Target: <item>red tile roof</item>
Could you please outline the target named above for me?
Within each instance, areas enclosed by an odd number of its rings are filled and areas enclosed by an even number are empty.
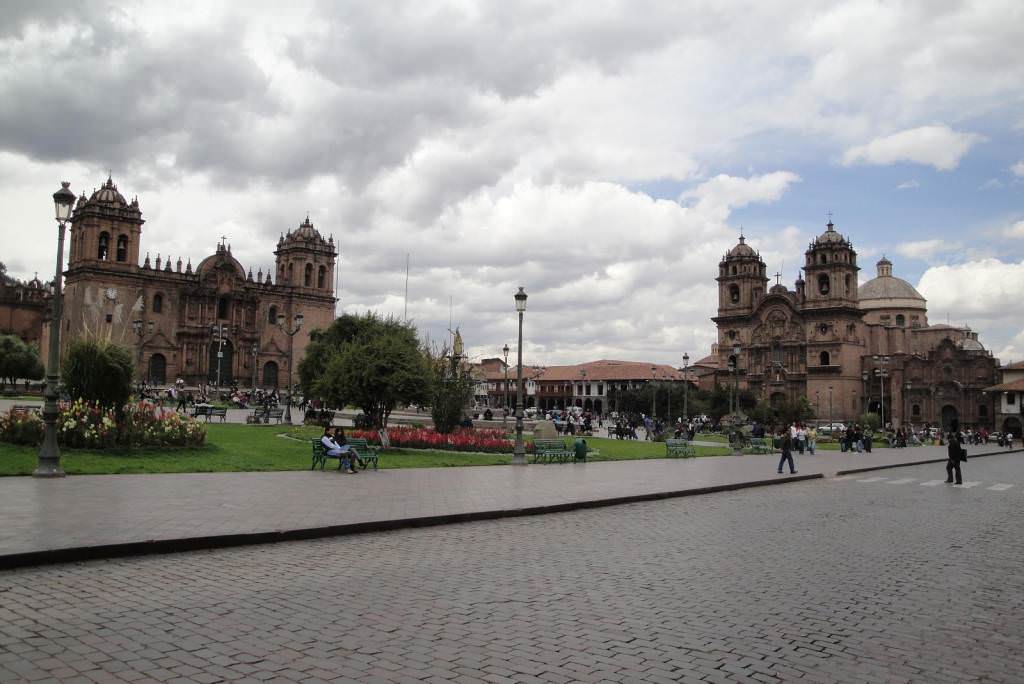
[[[583,379],[582,371],[586,372],[586,381],[601,381],[650,380],[652,376],[652,366],[655,370],[655,377],[659,380],[683,380],[683,373],[671,365],[640,362],[609,360],[601,360],[582,364],[563,366],[550,366],[536,379],[541,382],[548,381],[579,381]]]
[[[984,391],[989,392],[1013,391],[1024,392],[1024,378],[1016,380],[985,388]]]

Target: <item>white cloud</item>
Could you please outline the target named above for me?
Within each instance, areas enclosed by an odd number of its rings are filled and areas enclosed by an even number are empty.
[[[927,260],[932,258],[939,254],[954,251],[960,249],[960,244],[941,239],[930,239],[926,240],[913,241],[901,243],[894,248],[894,251],[900,255],[918,259]]]
[[[997,178],[991,178],[978,187],[979,190],[995,190],[1004,188],[1005,184],[1001,180]]]
[[[1010,169],[1013,174],[1019,177],[1024,177],[1024,160],[1020,160],[1011,166]]]
[[[1009,238],[1024,239],[1024,221],[1018,221],[1011,226],[1007,228],[1002,232],[1003,236]]]
[[[842,163],[847,166],[860,164],[881,165],[888,165],[901,162],[909,162],[932,166],[938,170],[948,171],[957,167],[960,161],[973,145],[985,140],[983,136],[973,133],[955,131],[944,125],[934,125],[913,128],[875,139],[865,144],[847,149],[843,154]]]
[[[920,183],[915,179],[910,179],[912,180],[905,181],[897,185],[895,189],[897,190],[901,190],[916,189],[920,187]]]

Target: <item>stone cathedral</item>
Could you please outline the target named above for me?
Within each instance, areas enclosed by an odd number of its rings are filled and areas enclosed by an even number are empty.
[[[913,286],[892,274],[893,264],[884,257],[876,263],[877,277],[858,285],[859,263],[852,241],[837,231],[831,220],[805,251],[803,265],[792,290],[778,281],[770,287],[765,263],[744,237],[720,261],[718,278],[719,300],[717,317],[718,343],[714,351],[716,381],[724,385],[735,382],[771,403],[807,396],[820,420],[852,421],[865,412],[879,413],[891,425],[948,426],[955,420],[965,427],[993,427],[994,399],[983,391],[999,378],[999,362],[984,348],[971,328],[928,323],[926,301]]]
[[[282,235],[275,248],[276,274],[247,271],[233,255],[226,240],[219,241],[214,252],[195,265],[189,260],[145,256],[140,262],[143,220],[138,200],[127,201],[110,177],[99,189],[78,199],[69,225],[69,254],[64,301],[62,344],[82,336],[110,339],[129,348],[136,354],[139,378],[157,384],[168,384],[180,378],[190,385],[215,383],[219,377],[221,386],[285,387],[287,383],[289,344],[293,344],[295,365],[302,358],[311,330],[328,327],[334,318],[334,277],[337,255],[333,237],[324,239],[307,218],[297,228]],[[291,339],[276,322],[282,313],[289,327],[300,312],[305,320],[298,334]]]

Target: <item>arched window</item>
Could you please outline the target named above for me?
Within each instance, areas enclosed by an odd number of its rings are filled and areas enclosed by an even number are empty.
[[[783,352],[781,344],[779,342],[775,342],[772,346],[772,362],[778,365],[782,365],[783,359]]]
[[[107,260],[109,253],[109,233],[105,232],[100,232],[97,253],[97,258],[100,260]]]
[[[912,415],[915,417],[919,417],[921,413],[921,409],[920,405],[916,404],[912,404]]]
[[[847,274],[844,279],[845,283],[845,291],[848,296],[851,291],[851,275]]]
[[[819,357],[819,365],[826,366],[830,365],[830,355],[828,351],[821,351]]]
[[[740,288],[734,284],[729,287],[730,301],[733,303],[739,303],[740,299]]]
[[[276,324],[277,320],[278,312],[276,306],[269,306],[267,321],[271,324]]]
[[[322,265],[318,269],[317,287],[321,289],[325,287],[326,277],[326,267]]]
[[[304,286],[308,287],[312,286],[312,275],[313,269],[312,264],[306,263],[304,271]]]
[[[820,274],[818,280],[818,285],[820,294],[824,295],[828,295],[830,291],[830,280],[828,274]]]
[[[826,264],[827,262],[827,254],[823,253],[820,256],[820,260],[821,264]]]
[[[219,319],[228,319],[230,312],[230,299],[224,296],[218,297],[217,306],[217,315]]]
[[[978,413],[979,417],[987,417],[988,413],[987,406],[985,405],[979,405],[978,409]]]
[[[737,269],[735,265],[731,267],[731,275],[736,275],[737,273]]]
[[[897,314],[895,318],[896,324],[899,327],[905,327],[905,316],[901,314]]]
[[[154,295],[152,305],[152,313],[162,313],[163,295],[158,293]]]
[[[116,244],[116,261],[120,262],[124,262],[127,260],[128,246],[128,240],[127,236],[119,235]]]

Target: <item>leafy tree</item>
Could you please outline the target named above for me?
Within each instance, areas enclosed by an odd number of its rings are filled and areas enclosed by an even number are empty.
[[[3,334],[0,338],[0,387],[4,387],[8,381],[14,384],[18,378],[29,379],[39,379],[43,377],[44,370],[36,350],[16,336]]]
[[[449,351],[446,346],[434,353],[429,350],[424,350],[431,374],[431,383],[429,403],[435,430],[440,433],[447,434],[453,431],[462,420],[465,408],[472,400],[475,386],[475,380],[467,366],[453,364]]]
[[[62,364],[62,379],[65,389],[70,396],[96,402],[102,406],[115,408],[120,413],[130,396],[134,366],[131,353],[125,348],[106,341],[80,340],[72,343],[68,348]]]
[[[413,403],[424,404],[429,401],[431,384],[430,367],[419,347],[414,328],[393,318],[382,319],[372,313],[363,316],[344,316],[309,346],[319,346],[300,363],[300,381],[309,394],[323,398],[329,405],[339,407],[352,403],[360,408],[376,427],[385,428],[390,415],[396,405]]]
[[[401,338],[412,347],[419,347],[415,327],[392,317],[383,318],[374,312],[368,312],[362,315],[345,314],[334,320],[330,327],[324,330],[313,330],[310,335],[310,341],[303,358],[298,365],[299,381],[305,396],[319,396],[324,400],[328,395],[319,395],[316,388],[323,377],[331,358],[346,345],[358,340],[365,341],[386,333],[393,333]],[[331,405],[341,408],[349,402],[342,402]],[[335,391],[332,396],[338,397]]]
[[[858,423],[872,432],[878,431],[880,425],[879,416],[875,413],[869,412],[861,415],[858,420]]]

